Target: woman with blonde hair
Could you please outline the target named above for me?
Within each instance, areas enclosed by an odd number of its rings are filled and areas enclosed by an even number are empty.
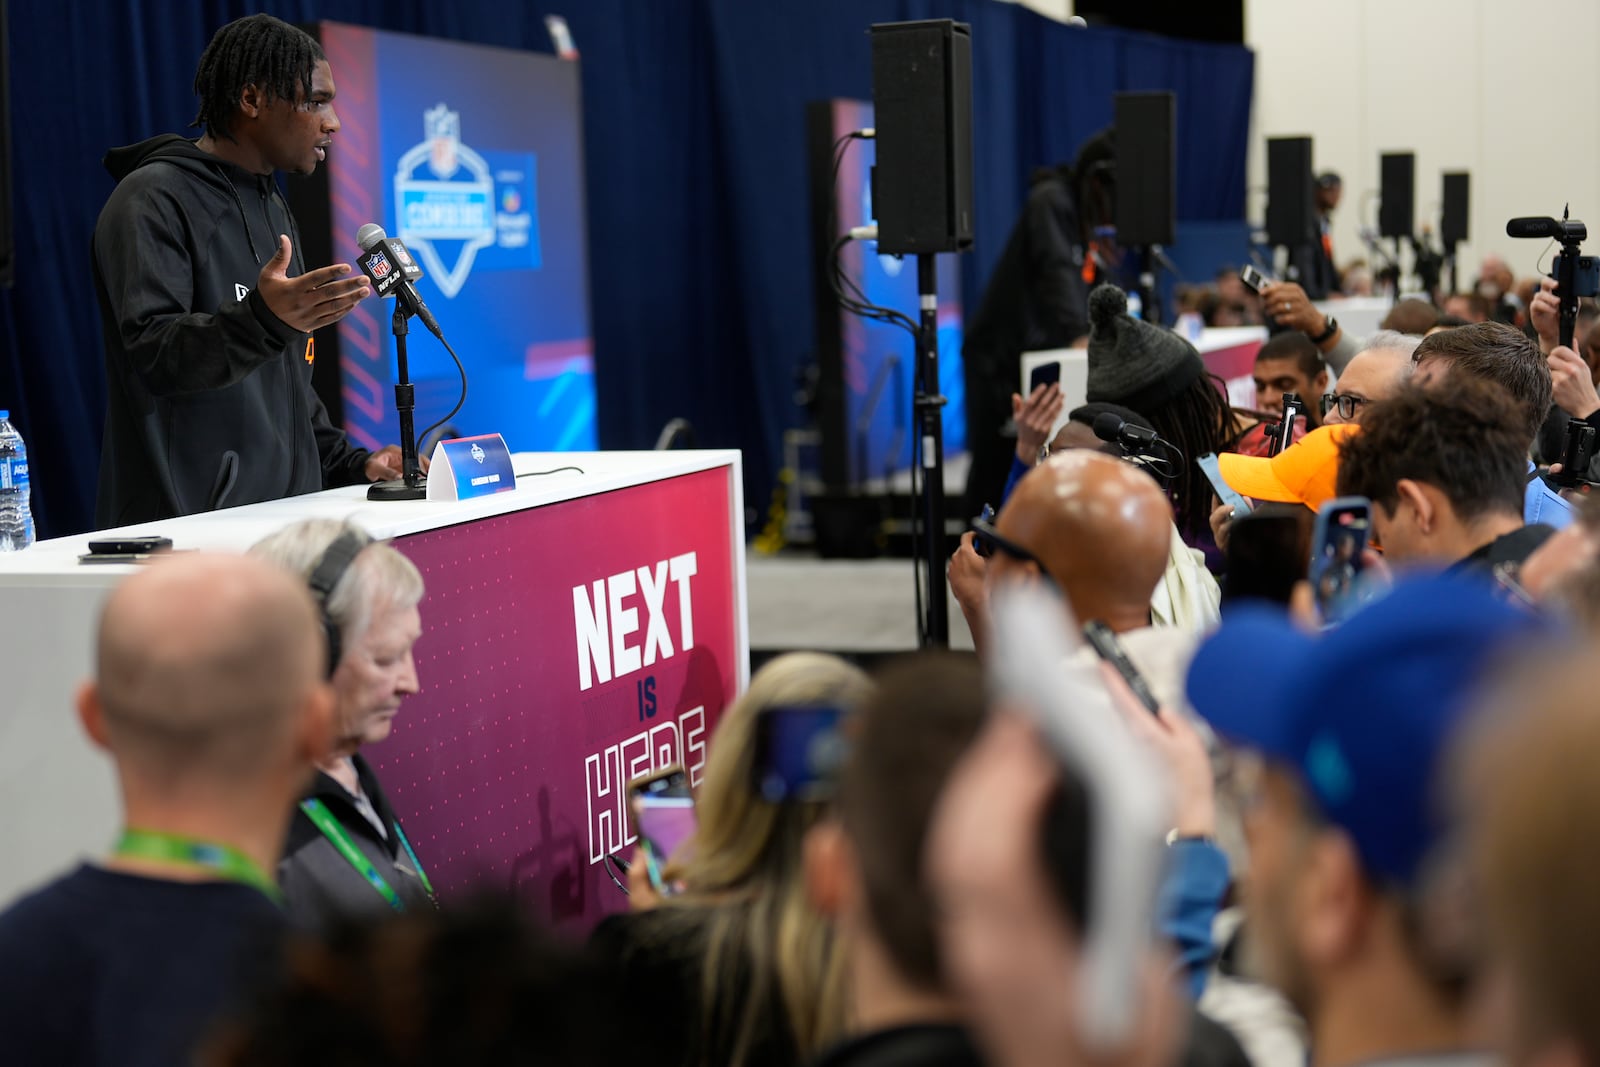
[[[749,691],[727,709],[713,738],[696,804],[697,830],[667,865],[664,879],[682,890],[656,898],[645,880],[630,872],[632,913],[610,918],[595,931],[593,947],[615,964],[619,995],[649,1038],[652,1060],[698,1067],[782,1067],[807,1061],[842,1034],[842,982],[832,925],[809,906],[803,876],[803,839],[826,810],[826,801],[795,798],[774,802],[763,796],[756,783],[761,716],[776,708],[829,707],[853,713],[871,687],[864,672],[833,656],[799,653],[776,658],[753,677]]]

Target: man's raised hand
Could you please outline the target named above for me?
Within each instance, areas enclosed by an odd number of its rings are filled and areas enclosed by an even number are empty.
[[[371,292],[366,276],[348,277],[352,269],[349,264],[335,264],[291,278],[286,275],[292,259],[292,247],[288,235],[279,235],[275,252],[258,274],[258,291],[269,310],[292,329],[307,333],[339,321]]]

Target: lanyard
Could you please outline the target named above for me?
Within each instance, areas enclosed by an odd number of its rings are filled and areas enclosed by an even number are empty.
[[[257,864],[236,849],[225,845],[158,831],[126,828],[114,851],[117,856],[198,867],[211,872],[223,879],[255,888],[280,904],[283,896],[275,883]]]
[[[412,865],[412,868],[421,882],[425,891],[430,898],[434,898],[435,894],[432,885],[398,820],[395,820],[392,826]]]
[[[345,829],[319,799],[311,798],[302,802],[300,807],[316,826],[341,854],[373,887],[395,912],[405,912],[405,906],[399,895],[372,863],[357,847]],[[426,892],[433,897],[432,887],[403,831],[396,820],[392,825]]]

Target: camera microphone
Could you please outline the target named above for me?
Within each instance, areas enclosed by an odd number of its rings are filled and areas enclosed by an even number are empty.
[[[1506,232],[1509,237],[1518,238],[1545,238],[1558,236],[1561,227],[1552,217],[1517,217],[1509,220],[1506,225]]]
[[[1139,452],[1145,451],[1158,437],[1154,430],[1132,425],[1113,412],[1106,411],[1096,416],[1092,428],[1096,437],[1103,441],[1116,444],[1130,451]]]

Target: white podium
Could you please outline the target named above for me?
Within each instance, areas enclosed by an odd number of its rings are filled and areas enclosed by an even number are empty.
[[[464,501],[371,503],[357,486],[128,528],[114,533],[168,535],[175,549],[239,552],[286,525],[312,516],[353,521],[412,558],[424,575],[423,635],[415,650],[422,691],[403,704],[391,739],[365,753],[377,768],[433,881],[444,895],[465,890],[487,873],[560,924],[589,922],[624,902],[597,865],[601,856],[630,844],[620,785],[654,767],[681,761],[696,775],[721,709],[748,683],[748,639],[741,462],[736,450],[515,455],[516,490]],[[0,712],[0,905],[83,858],[106,852],[120,823],[110,762],[80,732],[72,700],[76,686],[91,674],[94,632],[100,605],[133,565],[80,565],[90,535],[46,541],[0,560],[0,665],[11,691]],[[662,613],[674,648],[634,673],[617,674],[609,650],[641,646],[651,611]],[[594,598],[606,596],[636,611],[637,628],[594,639]],[[633,579],[639,571],[673,578],[652,583],[649,601]]]

